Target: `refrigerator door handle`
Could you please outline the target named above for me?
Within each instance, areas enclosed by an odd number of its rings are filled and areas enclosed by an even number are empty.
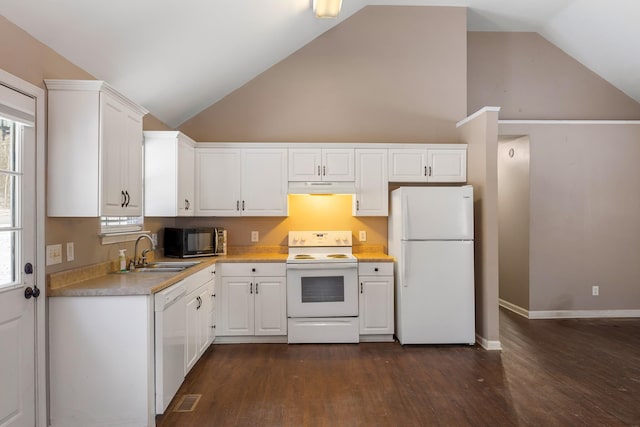
[[[401,278],[402,286],[404,287],[408,287],[408,284],[406,278],[406,272],[409,268],[408,264],[408,260],[406,256],[406,252],[405,245],[401,245],[401,259],[403,260],[401,272]]]
[[[402,226],[400,227],[401,235],[400,239],[405,240],[409,234],[408,227],[409,229],[409,225],[408,202],[408,196],[403,193],[401,202],[402,210],[401,208],[402,216]]]

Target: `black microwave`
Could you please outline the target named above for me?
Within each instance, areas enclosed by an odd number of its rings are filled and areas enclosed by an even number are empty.
[[[201,228],[164,228],[164,255],[168,257],[175,257],[182,258],[221,255],[226,255],[227,249],[227,233],[225,229],[217,227],[205,227]]]

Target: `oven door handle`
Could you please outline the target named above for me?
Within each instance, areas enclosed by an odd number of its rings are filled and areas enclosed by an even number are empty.
[[[311,263],[305,264],[299,263],[301,264],[287,264],[286,268],[289,270],[310,270],[319,269],[326,270],[357,269],[358,263]]]

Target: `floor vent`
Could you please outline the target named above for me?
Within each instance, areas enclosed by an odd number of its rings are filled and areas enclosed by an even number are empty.
[[[194,410],[202,396],[201,394],[184,394],[180,399],[174,408],[173,412],[191,412]]]

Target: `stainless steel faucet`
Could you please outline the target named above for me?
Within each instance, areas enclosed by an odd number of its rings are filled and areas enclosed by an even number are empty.
[[[147,234],[141,234],[136,240],[134,250],[134,265],[137,267],[143,267],[147,265],[146,255],[150,251],[155,249],[155,245],[152,238]],[[148,239],[151,244],[151,249],[145,249],[142,253],[140,258],[138,258],[138,244],[142,238]]]

